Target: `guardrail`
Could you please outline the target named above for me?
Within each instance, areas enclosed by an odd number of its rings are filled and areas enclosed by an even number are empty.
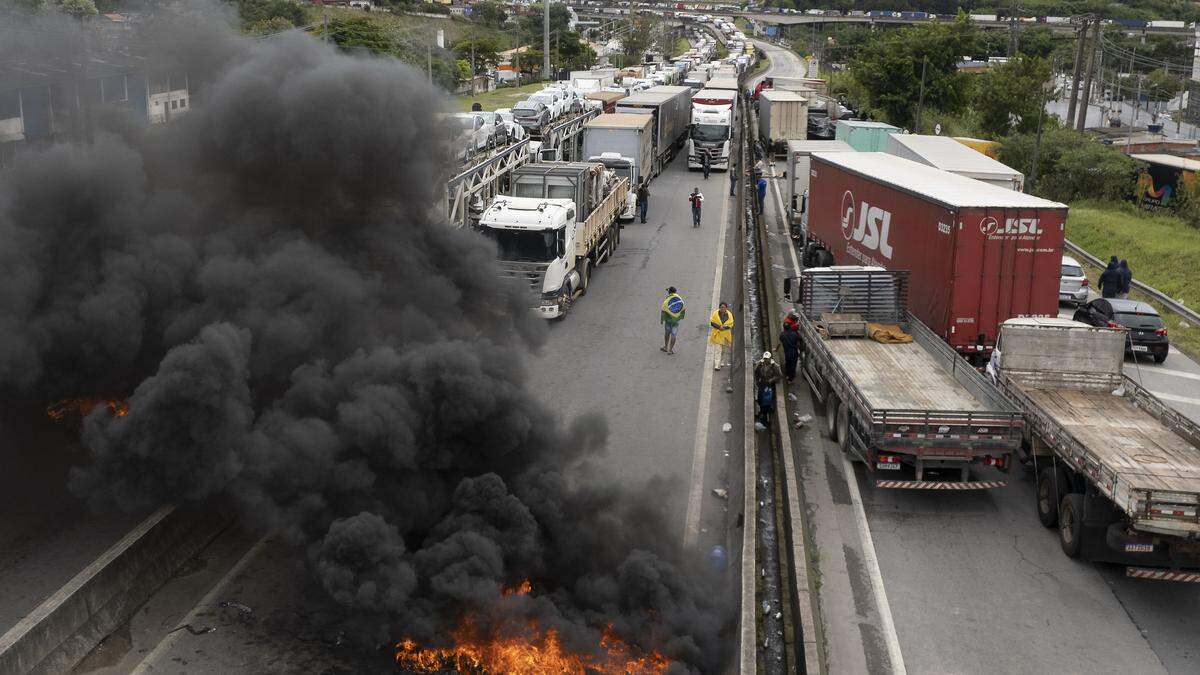
[[[1134,287],[1150,296],[1168,308],[1192,321],[1196,326],[1200,327],[1200,314],[1151,286],[1139,281],[1135,278],[1131,282]],[[1107,263],[1069,241],[1065,241],[1064,246],[1071,253],[1102,269],[1106,268]]]

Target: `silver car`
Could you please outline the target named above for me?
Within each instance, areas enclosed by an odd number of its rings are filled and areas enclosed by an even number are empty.
[[[1059,299],[1060,303],[1065,303],[1077,306],[1087,302],[1089,295],[1089,281],[1081,264],[1073,258],[1064,255],[1061,263],[1060,290]]]

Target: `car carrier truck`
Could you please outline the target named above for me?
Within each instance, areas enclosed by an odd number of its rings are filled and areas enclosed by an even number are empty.
[[[1097,328],[1057,317],[1011,319],[1002,323],[999,340],[986,371],[1024,415],[1028,426],[1028,450],[1036,475],[1037,516],[1045,527],[1057,526],[1063,551],[1069,556],[1127,565],[1127,576],[1163,580],[1200,582],[1200,427],[1169,407],[1123,372],[1126,329]]]
[[[537,313],[548,320],[566,316],[575,300],[586,293],[593,269],[609,259],[620,241],[619,215],[625,205],[630,183],[599,163],[583,162],[528,163],[511,171],[512,196],[497,196],[480,217],[480,230],[495,242],[499,250],[499,265],[504,276],[517,280],[530,289]]]
[[[801,340],[801,371],[825,412],[825,427],[829,437],[873,472],[890,476],[876,481],[877,487],[920,489],[985,489],[1006,486],[1003,480],[977,480],[971,476],[971,467],[988,466],[1007,473],[1023,438],[1022,415],[996,388],[907,311],[908,272],[867,267],[847,266],[810,269],[785,282],[785,295],[799,302],[799,328]],[[912,478],[901,478],[903,468],[911,471]]]

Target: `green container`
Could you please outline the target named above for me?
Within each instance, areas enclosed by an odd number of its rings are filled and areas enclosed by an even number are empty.
[[[888,140],[891,135],[900,131],[899,128],[879,122],[851,120],[838,120],[835,126],[835,139],[846,143],[859,152],[886,152],[888,147]]]

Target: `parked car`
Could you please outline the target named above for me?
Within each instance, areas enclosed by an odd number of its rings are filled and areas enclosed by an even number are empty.
[[[1156,363],[1162,363],[1167,358],[1169,351],[1168,331],[1161,317],[1153,307],[1145,303],[1128,299],[1100,298],[1079,307],[1074,314],[1074,320],[1094,326],[1127,329],[1126,350],[1127,354],[1150,354]]]
[[[1077,307],[1086,302],[1089,296],[1089,281],[1080,263],[1073,258],[1064,255],[1061,264],[1060,291],[1060,303],[1067,303]]]
[[[495,114],[502,120],[509,135],[510,142],[515,142],[523,139],[528,135],[525,129],[519,124],[510,108],[496,109]]]
[[[484,120],[484,124],[492,129],[492,146],[499,147],[506,145],[510,140],[510,135],[504,123],[503,119],[493,112],[479,111],[469,113]]]
[[[477,152],[489,149],[494,146],[494,126],[489,124],[482,118],[473,113],[459,113],[450,116],[448,121],[451,125],[451,132],[456,151],[464,161]]]
[[[567,104],[565,95],[561,90],[553,88],[547,88],[530,95],[529,99],[543,103],[550,112],[551,119],[556,119],[566,113]]]
[[[539,133],[551,120],[551,113],[549,107],[541,101],[531,99],[522,102],[513,107],[512,112],[518,123],[530,134]]]

